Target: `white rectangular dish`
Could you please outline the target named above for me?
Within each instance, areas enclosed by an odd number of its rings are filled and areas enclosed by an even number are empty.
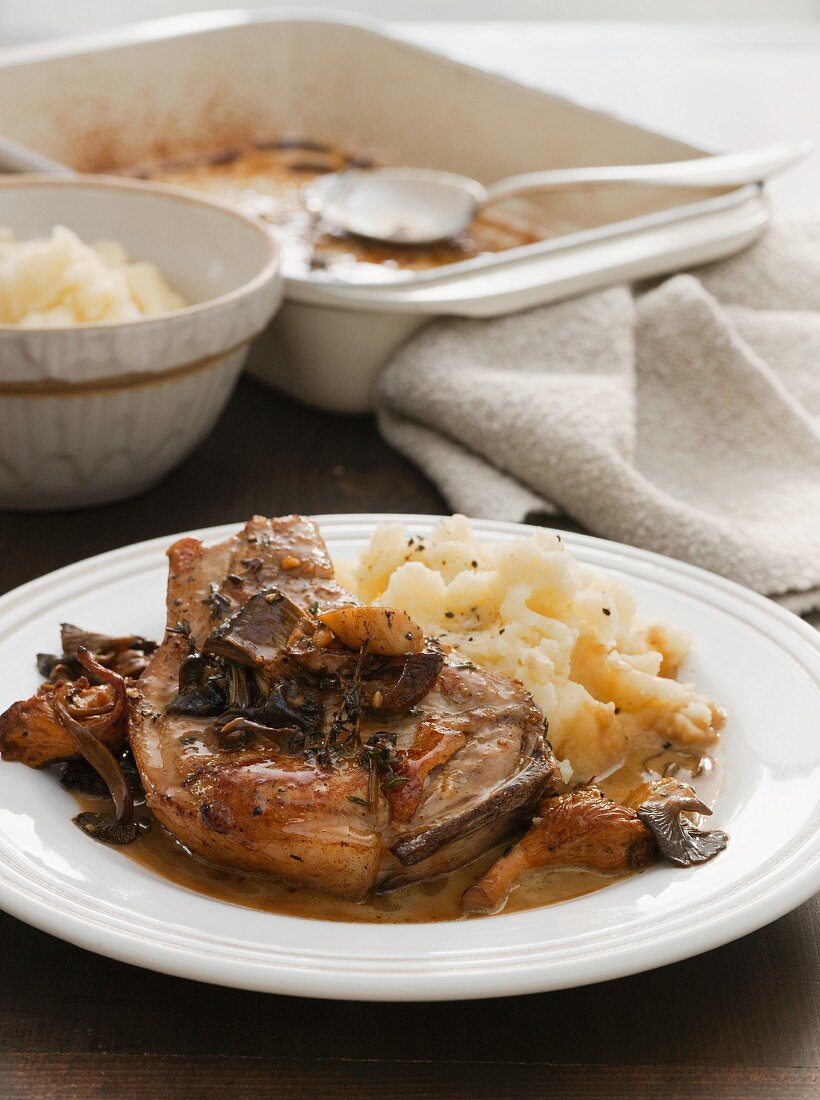
[[[383,28],[357,20],[239,11],[168,19],[93,36],[5,51],[0,60],[0,133],[80,172],[115,170],[150,160],[233,149],[240,143],[303,135],[341,145],[383,161],[448,169],[489,182],[509,174],[553,167],[685,159],[704,151],[409,44]],[[497,316],[626,279],[643,278],[730,254],[753,241],[768,220],[767,202],[760,187],[746,186],[721,193],[659,189],[611,189],[526,200],[548,239],[421,272],[400,282],[351,283],[331,278],[293,275],[286,280],[286,299],[254,359],[261,379],[315,405],[355,413],[369,408],[375,374],[397,345],[435,315]]]

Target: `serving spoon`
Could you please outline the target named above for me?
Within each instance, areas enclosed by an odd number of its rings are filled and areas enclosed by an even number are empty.
[[[471,178],[444,171],[399,167],[355,169],[323,175],[303,188],[302,199],[307,209],[345,232],[387,243],[421,245],[460,235],[484,207],[501,199],[534,192],[619,185],[716,188],[761,182],[799,162],[813,150],[811,141],[783,143],[726,154],[712,155],[668,163],[559,169],[513,176],[486,187]]]

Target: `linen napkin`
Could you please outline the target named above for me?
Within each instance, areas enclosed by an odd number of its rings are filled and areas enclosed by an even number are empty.
[[[787,222],[772,228],[758,243],[736,256],[669,279],[642,293],[623,285],[512,316],[486,320],[444,318],[429,324],[400,349],[381,375],[377,397],[379,426],[386,439],[418,464],[439,487],[453,509],[477,517],[519,521],[545,513],[564,513],[597,535],[647,548],[710,569],[777,599],[800,613],[820,606],[820,223]]]

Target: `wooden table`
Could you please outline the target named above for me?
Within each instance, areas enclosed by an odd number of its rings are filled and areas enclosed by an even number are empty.
[[[0,914],[0,1096],[28,1098],[282,1096],[411,1098],[532,1096],[769,1098],[818,1096],[820,1059],[819,898],[760,932],[699,958],[644,975],[566,992],[485,1002],[430,1005],[345,1004],[267,996],[212,987],[143,971],[84,952]],[[0,516],[0,589],[5,590],[63,564],[140,539],[243,518],[254,512],[444,512],[445,502],[415,469],[381,442],[368,418],[335,418],[306,409],[244,380],[212,437],[159,487],[135,501],[78,513]]]

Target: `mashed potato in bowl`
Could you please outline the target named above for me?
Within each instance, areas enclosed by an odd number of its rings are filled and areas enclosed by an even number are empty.
[[[57,225],[46,239],[18,240],[10,228],[0,228],[0,323],[36,328],[59,327],[67,325],[136,320],[181,308],[186,303],[169,285],[157,267],[149,262],[131,262],[122,245],[113,241],[102,241],[92,245],[85,244],[71,229]]]
[[[524,683],[549,722],[548,733],[555,752],[570,765],[574,780],[583,781],[616,768],[636,745],[659,746],[666,743],[698,752],[716,741],[725,716],[719,706],[674,678],[691,645],[685,634],[662,624],[647,625],[637,617],[635,598],[620,582],[581,563],[566,551],[558,533],[545,529],[508,541],[490,543],[476,538],[466,517],[454,516],[442,521],[429,536],[420,537],[397,524],[380,525],[358,562],[347,570],[345,581],[362,600],[405,609],[426,631],[470,658]]]

